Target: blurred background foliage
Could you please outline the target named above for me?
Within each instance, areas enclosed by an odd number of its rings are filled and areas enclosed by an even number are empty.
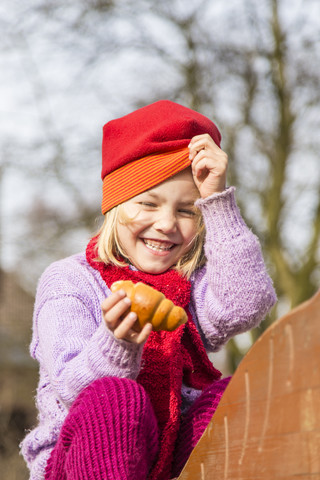
[[[264,323],[248,335],[233,339],[217,359],[226,373],[233,372],[245,352],[274,319],[312,296],[319,287],[320,191],[319,131],[320,63],[320,5],[318,0],[191,0],[160,0],[112,0],[33,0],[22,2],[5,0],[0,7],[0,23],[2,38],[0,49],[0,90],[2,98],[0,108],[0,199],[0,248],[1,414],[0,468],[5,479],[27,479],[27,472],[16,448],[24,433],[35,421],[33,397],[37,381],[37,368],[28,355],[31,327],[32,307],[37,278],[51,261],[83,249],[100,224],[101,181],[99,177],[102,125],[112,118],[126,114],[136,108],[163,98],[171,99],[202,112],[217,123],[222,133],[222,148],[230,155],[229,183],[237,186],[237,200],[246,221],[261,241],[265,258],[280,300]]]

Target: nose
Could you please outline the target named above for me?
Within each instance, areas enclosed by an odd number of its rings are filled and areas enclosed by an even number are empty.
[[[167,234],[170,233],[175,232],[177,229],[177,221],[176,217],[173,212],[171,212],[167,210],[158,213],[156,220],[154,223],[154,228],[158,231],[160,231]]]

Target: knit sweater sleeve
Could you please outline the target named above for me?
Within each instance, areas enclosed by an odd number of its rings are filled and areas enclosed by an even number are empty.
[[[241,215],[235,199],[235,188],[231,187],[220,194],[215,194],[205,199],[198,200],[196,204],[202,212],[206,228],[205,252],[207,259],[207,265],[194,274],[192,293],[192,304],[196,312],[197,320],[207,348],[212,351],[216,351],[232,337],[237,334],[242,333],[258,325],[263,319],[276,301],[276,295],[270,278],[266,270],[258,239],[247,227]]]
[[[69,259],[65,259],[50,266],[43,275],[38,285],[34,315],[34,325],[33,340],[31,346],[31,355],[40,362],[40,369],[45,371],[62,402],[67,406],[71,404],[83,388],[99,377],[110,376],[136,378],[139,372],[142,352],[141,347],[115,338],[107,328],[102,320],[101,307],[101,302],[106,295],[102,285],[89,266],[80,265]]]

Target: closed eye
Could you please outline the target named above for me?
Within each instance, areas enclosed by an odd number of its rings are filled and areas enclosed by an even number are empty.
[[[196,214],[197,213],[193,210],[185,209],[181,209],[180,208],[179,213],[181,213],[185,215],[191,216],[195,216]]]
[[[139,202],[140,205],[148,207],[153,208],[157,207],[157,205],[151,202]]]

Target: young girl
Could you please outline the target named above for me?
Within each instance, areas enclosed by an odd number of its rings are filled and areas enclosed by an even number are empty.
[[[220,149],[220,134],[216,126],[203,115],[170,101],[159,101],[106,124],[103,131],[102,162],[103,195],[102,208],[105,220],[99,234],[90,241],[85,253],[75,255],[51,265],[41,277],[36,297],[31,355],[40,363],[40,378],[37,393],[39,424],[22,442],[22,452],[31,471],[31,479],[149,479],[166,480],[178,475],[213,414],[229,379],[223,379],[208,359],[206,351],[216,351],[233,336],[258,325],[275,302],[275,293],[265,268],[258,240],[245,225],[236,204],[233,187],[226,188],[227,155]],[[132,328],[137,318],[135,312],[127,313],[131,302],[123,290],[111,294],[110,286],[117,280],[141,281],[154,287],[187,311],[189,321],[172,332],[154,332],[148,322],[139,334]]]

